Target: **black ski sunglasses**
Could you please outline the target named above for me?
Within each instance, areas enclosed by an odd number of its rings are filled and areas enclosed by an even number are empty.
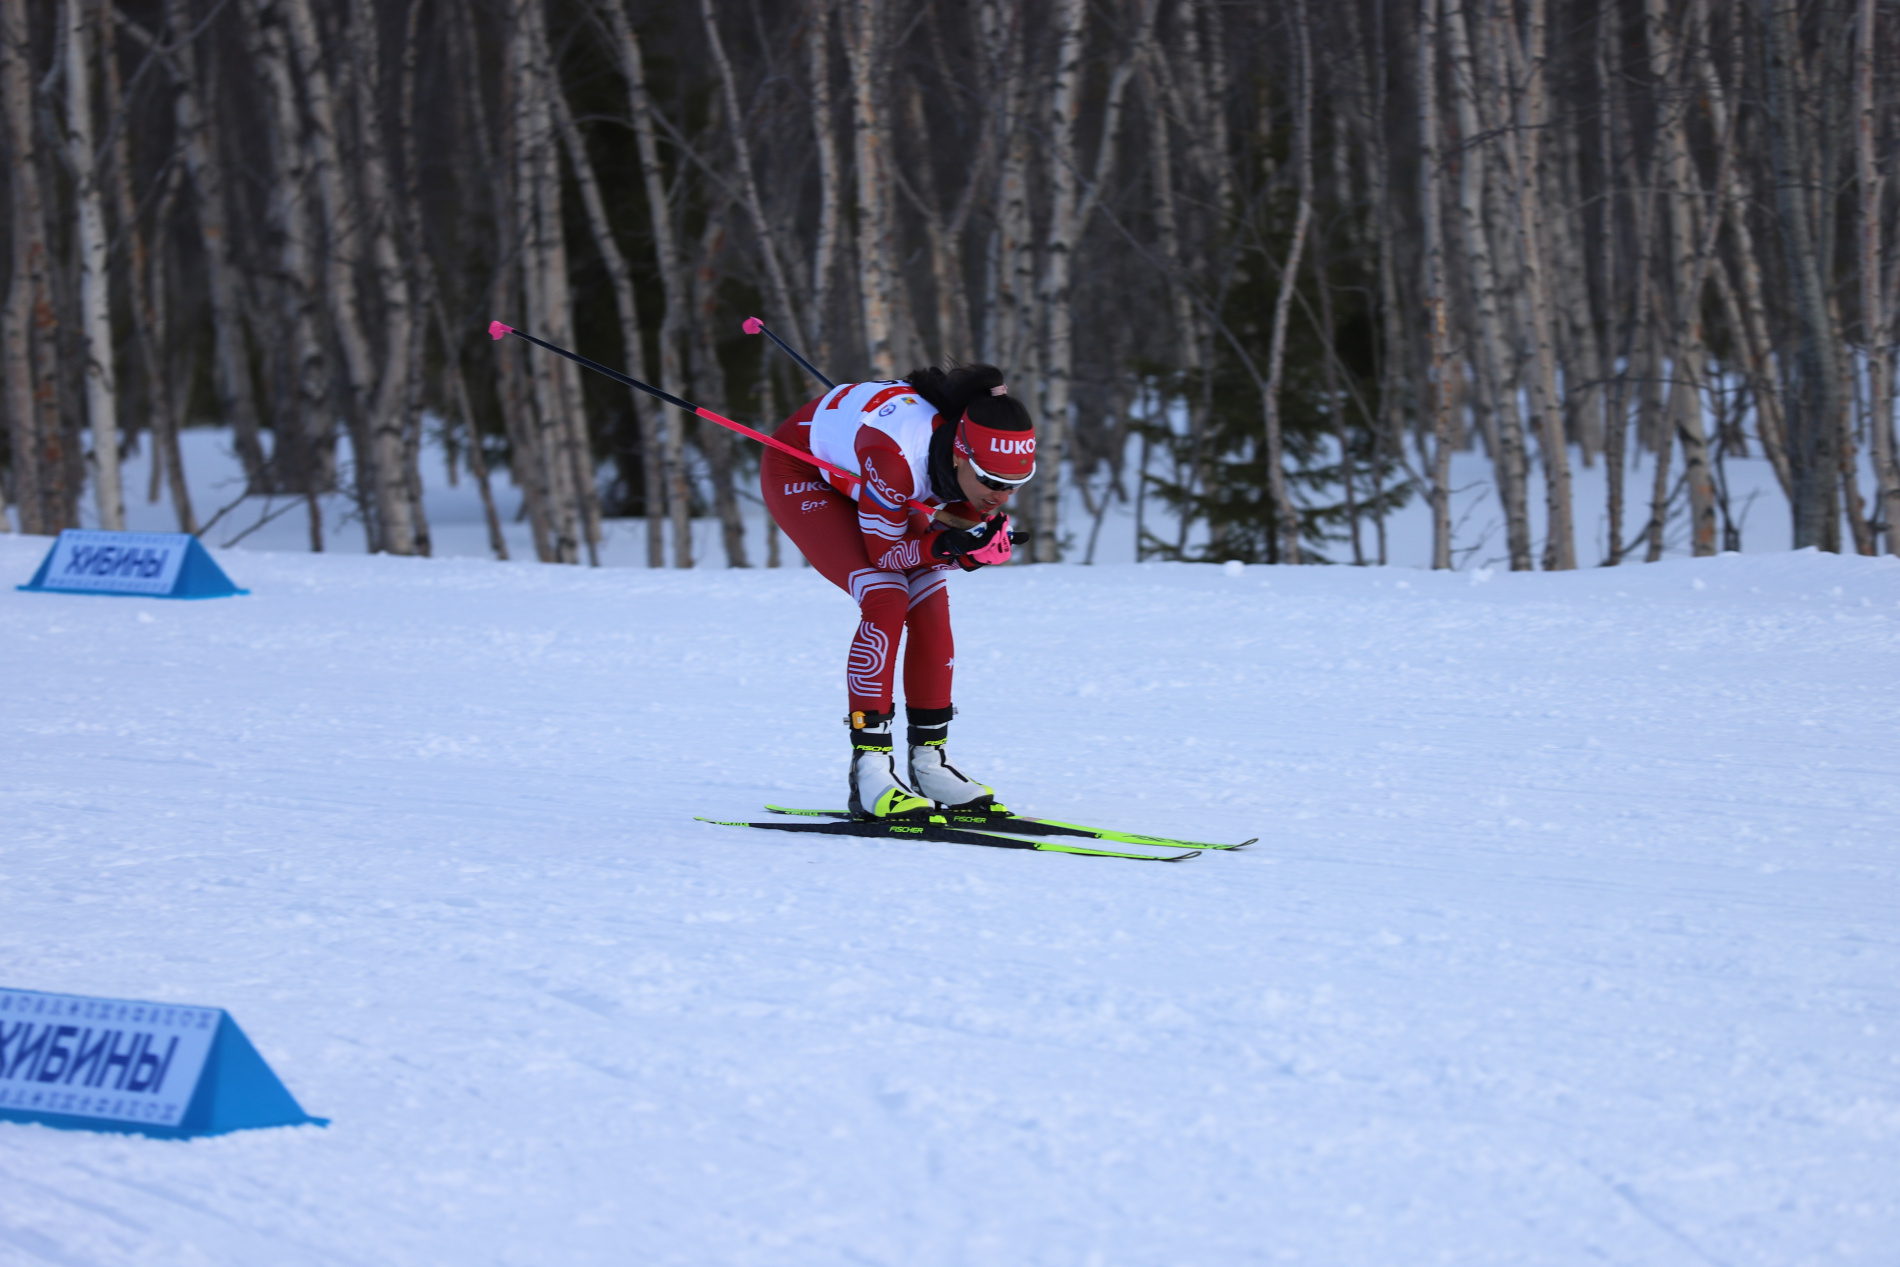
[[[1013,482],[1003,480],[985,473],[972,461],[966,458],[972,472],[979,483],[987,489],[1006,492],[1018,490],[1034,475],[1033,471],[1021,480]]]

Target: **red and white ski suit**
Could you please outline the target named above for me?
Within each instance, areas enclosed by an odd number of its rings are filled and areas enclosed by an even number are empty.
[[[928,474],[931,436],[946,421],[905,382],[844,383],[801,408],[777,428],[775,438],[857,475],[851,482],[775,449],[767,449],[761,468],[762,495],[771,516],[819,573],[850,595],[860,608],[860,621],[850,646],[846,674],[850,711],[891,711],[897,648],[905,628],[904,683],[906,704],[914,708],[947,708],[951,703],[954,651],[945,586],[954,564],[930,557],[927,538],[935,531],[927,517],[907,504],[907,498],[940,507]],[[955,502],[947,510],[969,521],[980,517],[966,502]]]

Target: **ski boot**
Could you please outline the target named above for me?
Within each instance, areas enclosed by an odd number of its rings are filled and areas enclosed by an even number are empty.
[[[946,760],[947,726],[955,712],[953,707],[926,709],[907,707],[910,785],[918,795],[948,809],[981,810],[996,807],[994,790],[969,778]]]
[[[883,819],[925,814],[931,809],[930,802],[913,794],[897,777],[894,766],[894,751],[891,733],[894,711],[855,711],[845,719],[851,730],[852,757],[849,774],[849,810],[855,819]]]

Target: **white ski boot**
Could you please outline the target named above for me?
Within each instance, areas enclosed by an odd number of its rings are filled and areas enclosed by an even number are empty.
[[[976,810],[989,808],[995,804],[994,789],[970,779],[948,761],[946,750],[948,724],[955,710],[951,707],[936,709],[907,708],[909,727],[908,741],[910,785],[918,795],[946,808]]]
[[[915,795],[898,779],[894,766],[894,751],[891,728],[894,712],[853,712],[846,720],[851,729],[852,757],[849,774],[849,809],[854,818],[881,819],[907,816],[929,811],[930,802]]]

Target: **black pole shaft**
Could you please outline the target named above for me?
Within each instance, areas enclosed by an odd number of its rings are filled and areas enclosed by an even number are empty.
[[[603,374],[636,389],[650,394],[688,412],[743,435],[837,476],[850,485],[862,482],[861,474],[819,458],[808,450],[800,450],[772,436],[719,415],[578,354],[509,326],[497,320],[488,327],[491,338],[498,340],[511,334]],[[935,515],[936,507],[910,497],[907,505],[927,516]]]
[[[834,389],[836,384],[816,369],[813,365],[768,327],[754,317],[759,332],[764,334],[786,354],[828,389]]]
[[[699,407],[685,400],[590,359],[512,327],[507,327],[505,331],[596,371],[694,414],[699,414]]]

